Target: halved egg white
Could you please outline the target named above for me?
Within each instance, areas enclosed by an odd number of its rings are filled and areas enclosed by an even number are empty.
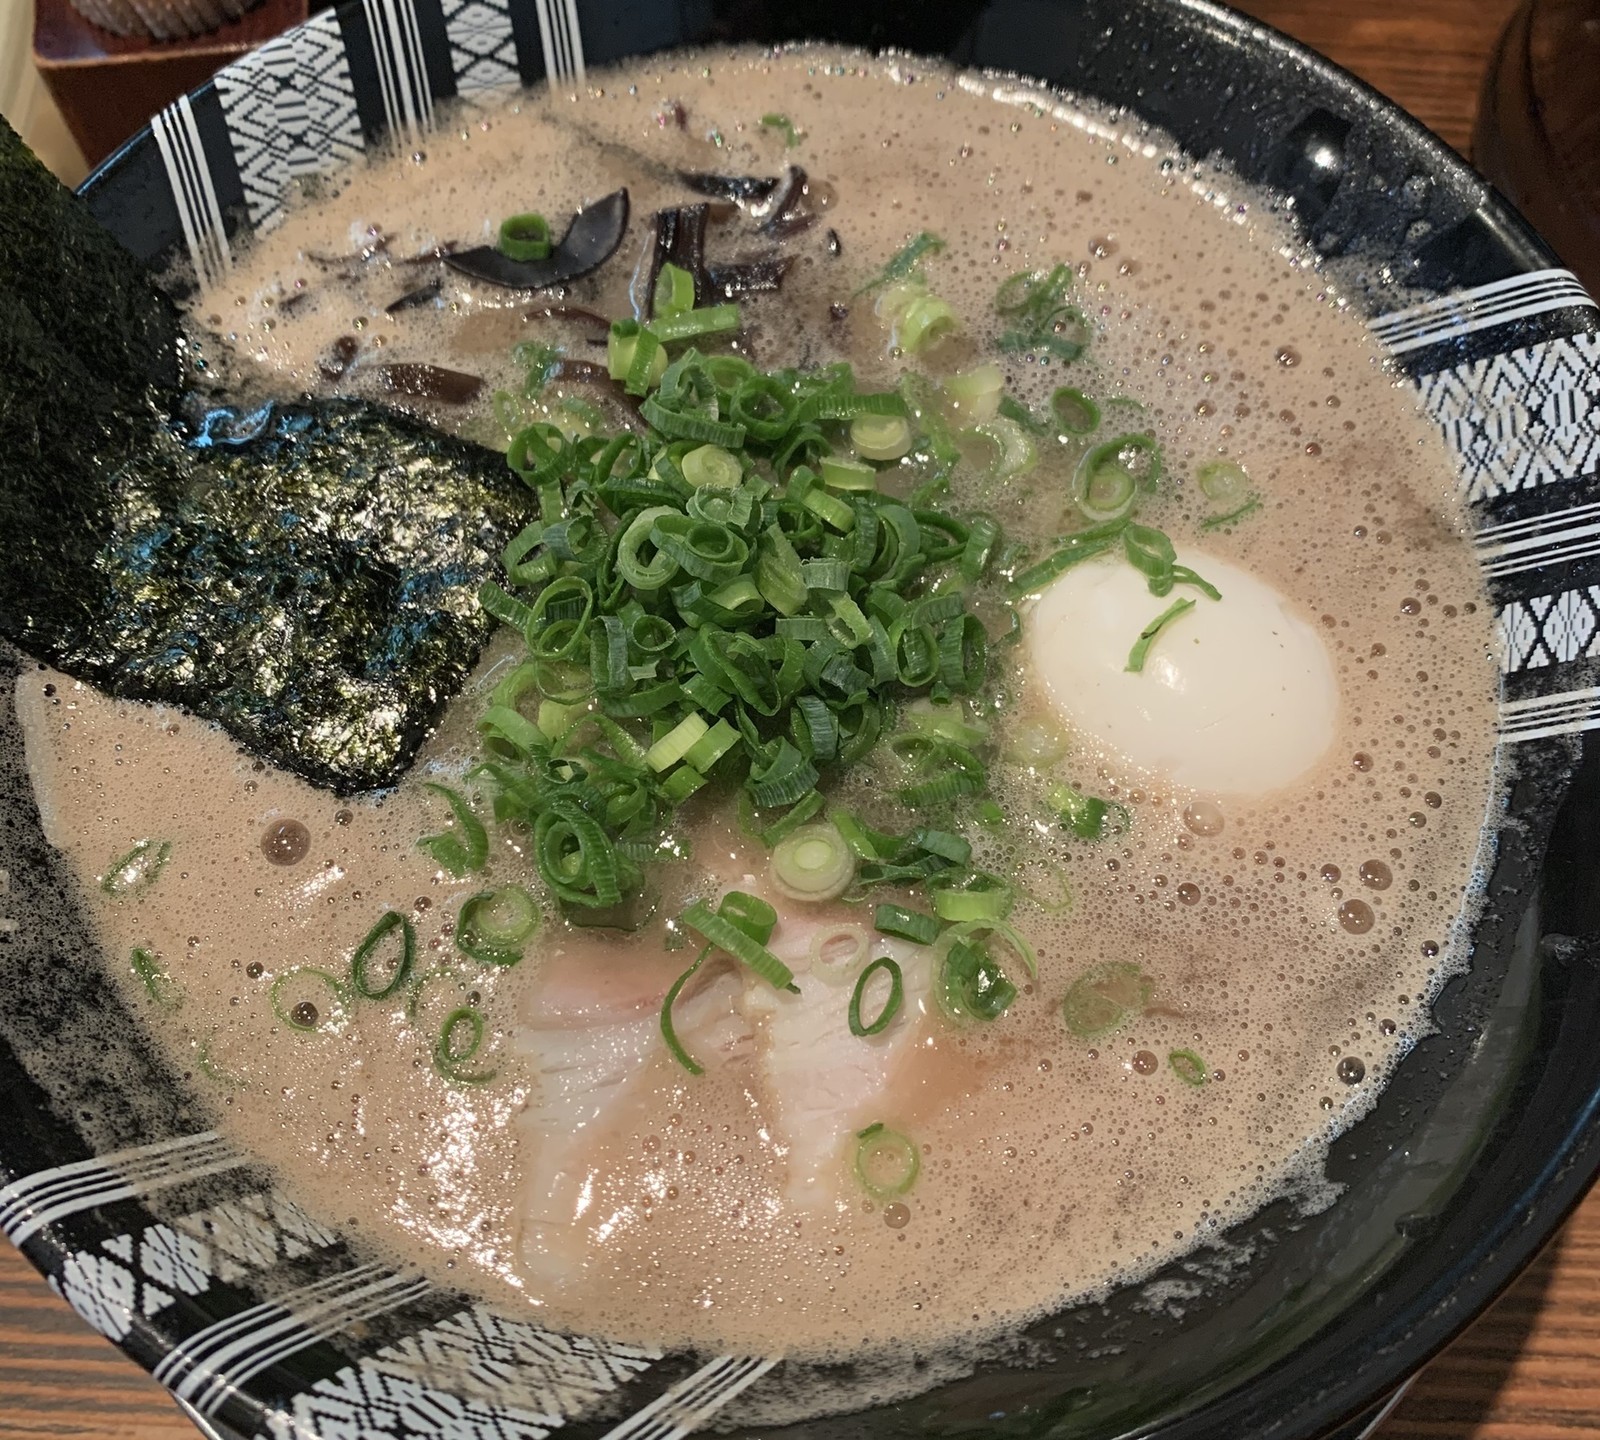
[[[1089,561],[1069,570],[1040,595],[1026,617],[1027,645],[1034,670],[1064,720],[1138,767],[1184,787],[1218,795],[1255,796],[1281,788],[1306,773],[1327,752],[1336,731],[1340,701],[1334,666],[1320,635],[1275,588],[1234,565],[1196,551],[1177,557],[1217,587],[1223,598],[1217,602],[1186,586],[1163,598],[1151,595],[1144,575],[1120,557]],[[1156,636],[1140,672],[1127,670],[1130,650],[1141,631],[1177,598],[1192,598],[1198,603]]]

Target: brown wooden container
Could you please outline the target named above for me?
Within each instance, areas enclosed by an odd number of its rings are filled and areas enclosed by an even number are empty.
[[[241,18],[199,37],[167,40],[116,36],[90,22],[66,0],[35,0],[34,60],[68,126],[92,168],[146,124],[152,115],[182,94],[204,83],[221,67],[308,17],[308,0],[264,0]]]

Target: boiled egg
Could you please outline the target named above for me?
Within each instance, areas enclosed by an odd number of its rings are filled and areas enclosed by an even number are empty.
[[[1334,738],[1340,703],[1334,667],[1322,637],[1273,586],[1238,567],[1196,551],[1177,557],[1218,589],[1221,601],[1184,586],[1165,597],[1152,596],[1144,575],[1120,557],[1087,561],[1067,571],[1037,598],[1025,620],[1032,669],[1061,716],[1075,728],[1144,771],[1197,791],[1251,797],[1283,787],[1306,773],[1326,753]],[[1149,647],[1141,670],[1129,671],[1130,650],[1144,629],[1178,598],[1194,598],[1196,605],[1159,631]]]

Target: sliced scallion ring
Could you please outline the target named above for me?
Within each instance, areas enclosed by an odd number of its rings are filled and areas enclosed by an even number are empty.
[[[416,936],[414,927],[409,919],[398,911],[389,910],[375,923],[352,954],[350,984],[352,991],[361,998],[375,1000],[388,999],[408,983],[415,961]],[[386,979],[382,963],[384,949],[393,952],[389,960]],[[384,942],[398,931],[398,940],[385,947]]]
[[[1244,503],[1253,493],[1249,476],[1241,465],[1229,459],[1215,459],[1202,464],[1196,473],[1198,485],[1205,497],[1220,509],[1231,509]]]
[[[488,839],[485,827],[472,811],[466,799],[451,787],[434,782],[424,782],[425,788],[443,796],[449,804],[455,829],[423,837],[418,842],[442,867],[458,878],[483,868],[488,852]]]
[[[682,991],[698,971],[711,952],[711,946],[706,946],[690,966],[678,976],[664,998],[659,1019],[659,1025],[664,1042],[673,1058],[691,1074],[697,1076],[704,1073],[704,1069],[685,1048],[677,1035],[673,1020],[673,1008]]]
[[[138,978],[152,1001],[163,1009],[174,1010],[182,1005],[185,997],[183,989],[167,972],[150,949],[143,947],[133,947],[130,956],[130,963],[133,974]]]
[[[913,1187],[920,1173],[920,1156],[916,1145],[907,1137],[878,1122],[858,1132],[854,1166],[859,1181],[869,1194],[878,1199],[890,1199],[905,1194]]]
[[[1176,1076],[1186,1084],[1195,1087],[1203,1086],[1209,1078],[1207,1066],[1203,1059],[1192,1050],[1182,1049],[1170,1051],[1168,1058],[1170,1067]]]
[[[994,419],[998,413],[1005,384],[1004,372],[994,362],[986,362],[951,377],[943,383],[944,398],[951,413],[952,424],[971,425]]]
[[[482,1047],[485,1034],[485,1018],[481,1010],[472,1006],[463,1006],[455,1009],[446,1017],[434,1042],[432,1057],[436,1071],[449,1082],[462,1085],[480,1085],[489,1083],[495,1076],[495,1070],[473,1072],[467,1068]]]
[[[688,452],[681,461],[681,468],[685,482],[698,489],[708,487],[723,490],[731,490],[738,486],[743,476],[743,471],[739,461],[733,454],[719,446],[705,445]]]
[[[657,278],[653,295],[653,308],[655,316],[663,318],[688,312],[693,309],[695,300],[695,287],[694,276],[687,270],[670,262],[663,264]]]
[[[525,946],[539,928],[542,918],[538,904],[528,891],[517,885],[509,885],[498,890],[478,892],[461,903],[454,930],[455,945],[461,952],[478,961],[502,967],[514,966],[522,960]]]
[[[343,983],[327,971],[311,966],[299,966],[285,972],[274,980],[268,992],[272,1008],[279,1020],[296,1032],[334,1034],[343,1029],[350,1016],[350,997]]]
[[[1015,896],[1014,886],[987,872],[950,870],[928,878],[927,887],[935,914],[942,920],[950,922],[991,922],[1004,920],[1010,912]]]
[[[1153,992],[1153,983],[1137,965],[1127,962],[1107,962],[1088,971],[1070,986],[1063,1001],[1063,1014],[1068,1031],[1081,1039],[1094,1040],[1113,1032],[1146,1009]]]
[[[848,1023],[852,1034],[861,1038],[881,1033],[890,1025],[901,1008],[904,997],[903,974],[899,963],[890,956],[880,956],[869,963],[861,972],[856,981],[848,1009]],[[889,975],[889,991],[876,1018],[869,1023],[864,1020],[862,1013],[863,1002],[869,984],[881,970]]]
[[[770,862],[770,874],[776,888],[789,899],[817,902],[834,899],[845,891],[854,877],[856,866],[855,856],[837,829],[829,822],[802,825],[786,836],[774,847]]]
[[[100,882],[101,890],[108,895],[120,898],[145,890],[154,884],[170,857],[172,846],[170,841],[145,838],[139,841],[126,853],[112,861]]]
[[[1160,455],[1153,440],[1143,435],[1120,436],[1087,451],[1077,466],[1073,482],[1073,501],[1085,518],[1096,524],[1119,520],[1131,514],[1138,504],[1140,491],[1153,488],[1161,473]]]
[[[1098,428],[1101,420],[1101,412],[1095,402],[1078,389],[1062,386],[1053,392],[1050,403],[1051,409],[1061,430],[1068,435],[1086,436]]]
[[[877,461],[898,460],[908,453],[912,446],[912,433],[910,423],[904,416],[863,414],[850,421],[850,442],[857,452],[867,459]]]
[[[857,976],[868,950],[869,938],[863,926],[846,922],[835,925],[820,927],[812,936],[807,973],[831,985],[850,984]]]
[[[498,235],[498,249],[510,260],[524,262],[547,259],[551,252],[552,246],[548,222],[542,215],[529,212],[508,217],[501,222]]]
[[[989,473],[998,478],[1006,478],[1025,473],[1037,463],[1037,452],[1032,440],[1024,429],[1014,420],[1001,416],[971,426],[962,434],[982,441],[991,449],[993,457],[986,466]]]

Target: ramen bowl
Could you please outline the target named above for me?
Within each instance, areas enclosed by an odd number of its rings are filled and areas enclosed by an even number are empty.
[[[291,183],[354,160],[396,130],[425,134],[438,104],[547,80],[570,86],[592,68],[660,50],[709,43],[821,40],[944,57],[959,65],[1019,73],[1115,108],[1132,133],[1146,123],[1285,196],[1306,242],[1367,278],[1370,329],[1442,434],[1471,514],[1496,616],[1502,672],[1500,759],[1513,782],[1494,810],[1469,970],[1448,982],[1421,1037],[1369,1114],[1334,1143],[1325,1169],[1338,1198],[1316,1212],[1283,1200],[1146,1280],[1028,1327],[1021,1359],[974,1360],[971,1373],[889,1407],[790,1426],[797,1437],[1239,1435],[1274,1440],[1357,1433],[1402,1383],[1502,1289],[1558,1225],[1599,1168],[1600,865],[1590,841],[1600,820],[1600,697],[1591,662],[1600,632],[1600,476],[1600,312],[1510,208],[1424,127],[1326,61],[1242,15],[1183,0],[1002,0],[986,5],[704,3],[645,7],[616,0],[366,0],[331,10],[237,63],[163,113],[82,187],[94,214],[139,257],[219,277],[247,231],[275,221]],[[35,983],[0,987],[0,1074],[12,1117],[0,1144],[0,1223],[78,1311],[222,1433],[315,1439],[531,1440],[556,1429],[580,1437],[664,1437],[738,1423],[740,1394],[785,1383],[781,1362],[758,1355],[688,1356],[568,1334],[381,1265],[275,1187],[270,1169],[217,1134],[210,1099],[161,1060],[107,977],[69,959],[91,944],[66,866],[39,831],[9,698],[1,715],[8,967]]]

